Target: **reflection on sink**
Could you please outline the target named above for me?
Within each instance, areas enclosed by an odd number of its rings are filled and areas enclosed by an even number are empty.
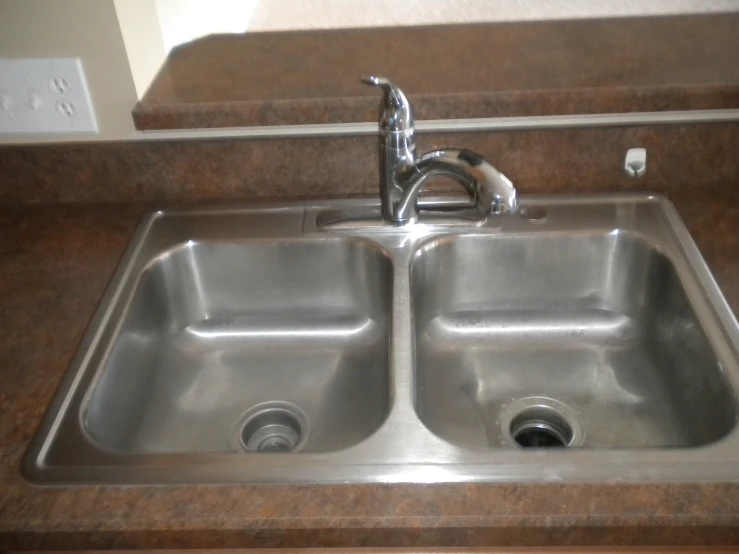
[[[625,232],[578,235],[440,238],[422,247],[411,268],[416,337],[417,412],[422,420],[437,436],[465,448],[498,448],[518,439],[506,416],[513,405],[526,410],[520,399],[548,397],[572,409],[559,425],[570,441],[572,424],[582,427],[581,447],[593,448],[621,448],[699,446],[718,440],[733,428],[736,416],[734,401],[712,349],[669,259],[645,240]],[[551,406],[552,415],[563,411]]]
[[[264,403],[281,402],[296,424],[302,452],[324,452],[345,448],[366,438],[380,426],[388,411],[388,322],[390,263],[380,251],[356,240],[327,242],[187,243],[157,256],[142,272],[97,384],[90,397],[85,416],[86,429],[97,442],[110,449],[131,453],[232,451],[239,442],[243,414]],[[286,451],[297,445],[288,440]]]

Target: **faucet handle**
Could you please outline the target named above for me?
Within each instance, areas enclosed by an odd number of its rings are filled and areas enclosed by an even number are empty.
[[[389,80],[382,77],[370,76],[362,78],[362,82],[368,85],[377,87],[383,89],[383,99],[380,106],[380,111],[379,128],[382,135],[402,133],[405,137],[410,138],[413,136],[414,128],[414,120],[412,114],[410,103],[402,90]]]
[[[363,83],[371,86],[382,87],[393,87],[392,83],[387,79],[383,77],[371,76],[363,77],[360,79]]]

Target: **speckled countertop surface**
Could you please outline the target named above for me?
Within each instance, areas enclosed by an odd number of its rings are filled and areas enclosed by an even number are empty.
[[[21,457],[62,376],[126,244],[147,206],[136,204],[85,204],[23,205],[0,207],[0,354],[2,381],[0,388],[0,548],[128,548],[203,547],[545,545],[676,545],[739,544],[739,484],[541,484],[301,486],[297,487],[241,486],[36,487],[25,483],[18,469]],[[739,186],[678,188],[671,195],[735,311],[739,308]]]
[[[163,129],[376,121],[379,92],[360,84],[359,77],[372,74],[393,78],[411,99],[417,119],[443,119],[511,116],[739,108],[739,13],[578,21],[556,21],[308,31],[214,35],[175,48],[133,113],[138,129]]]

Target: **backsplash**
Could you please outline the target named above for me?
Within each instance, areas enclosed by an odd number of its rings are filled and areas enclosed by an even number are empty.
[[[108,201],[143,202],[243,198],[304,198],[375,195],[378,189],[377,148],[375,136],[269,139],[231,139],[184,141],[146,141],[50,144],[0,147],[0,203],[99,202]],[[441,147],[465,147],[479,152],[512,179],[522,193],[646,190],[668,192],[682,188],[715,185],[734,185],[739,179],[739,157],[735,156],[739,137],[739,123],[516,131],[421,134],[418,138],[419,152]],[[644,179],[632,180],[622,172],[626,150],[637,147],[647,148],[650,168]]]

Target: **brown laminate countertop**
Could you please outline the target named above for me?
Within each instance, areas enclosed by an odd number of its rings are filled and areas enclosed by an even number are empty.
[[[412,101],[417,119],[443,119],[512,116],[739,108],[739,13],[598,20],[556,21],[214,35],[181,46],[172,52],[132,116],[141,130],[376,121],[379,92],[358,83],[361,75],[382,75],[397,81]]]
[[[215,486],[39,487],[26,484],[19,471],[20,459],[64,372],[126,244],[147,206],[140,204],[100,203],[31,204],[0,207],[0,359],[3,363],[0,390],[0,550],[15,548],[109,548],[338,546],[643,545],[680,545],[739,544],[739,483],[605,484],[512,484],[248,486]],[[671,195],[734,310],[739,310],[739,186],[730,184],[678,188]]]

